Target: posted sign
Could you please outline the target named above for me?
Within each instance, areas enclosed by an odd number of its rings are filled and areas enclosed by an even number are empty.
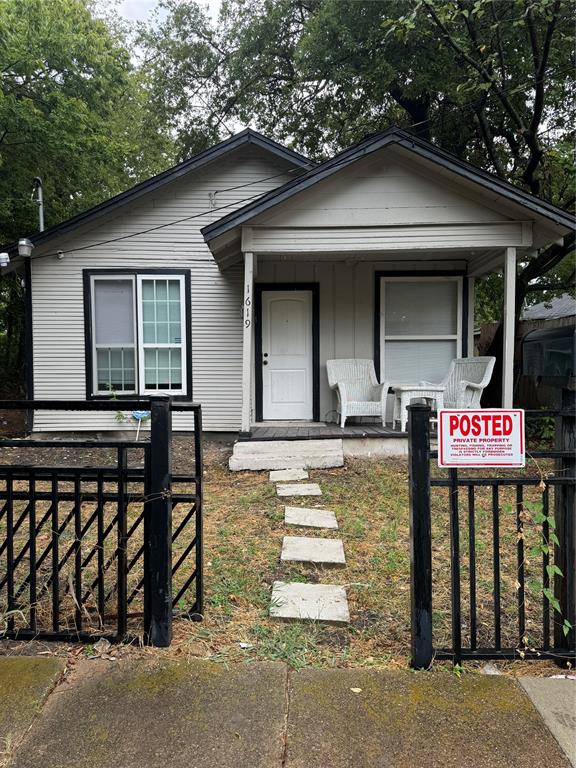
[[[524,411],[520,409],[497,409],[459,410],[445,409],[439,411],[438,420],[439,425],[438,444],[438,464],[442,467],[523,467],[525,463],[524,430]]]

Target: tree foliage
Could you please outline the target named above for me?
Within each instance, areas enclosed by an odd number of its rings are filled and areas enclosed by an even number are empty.
[[[38,213],[31,195],[34,176],[42,177],[44,187],[46,227],[58,223],[165,167],[173,155],[172,141],[150,108],[148,92],[132,63],[124,31],[119,23],[99,18],[87,0],[1,0],[0,5],[0,243],[8,243],[37,229]],[[21,289],[18,278],[0,279],[0,344],[4,353],[4,368],[18,369],[22,310]]]

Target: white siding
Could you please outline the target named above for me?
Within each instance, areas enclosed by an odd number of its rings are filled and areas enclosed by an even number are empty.
[[[514,217],[503,215],[501,203],[474,192],[444,175],[439,174],[437,168],[402,155],[394,150],[388,149],[357,162],[255,218],[251,223],[255,225],[302,227],[361,227],[461,223],[480,223],[504,221]]]
[[[34,357],[34,394],[37,399],[80,400],[86,396],[85,369],[84,308],[82,275],[84,269],[191,268],[191,277],[193,398],[203,405],[204,427],[209,430],[239,430],[241,405],[242,274],[240,266],[220,273],[200,233],[201,227],[241,205],[246,198],[264,193],[292,177],[288,164],[260,150],[245,148],[209,166],[119,209],[116,214],[39,249],[32,262]],[[119,429],[112,413],[37,412],[34,430],[102,430]],[[202,215],[146,234],[109,244],[100,243],[198,214]],[[177,429],[191,428],[192,418],[175,414],[174,425]],[[94,245],[88,250],[65,254],[61,261],[52,253]],[[218,192],[228,187],[247,185],[239,189]],[[226,210],[203,212],[230,204]]]

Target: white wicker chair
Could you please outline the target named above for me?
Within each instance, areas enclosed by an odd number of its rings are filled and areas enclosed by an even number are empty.
[[[380,417],[385,426],[386,398],[389,388],[389,382],[379,384],[376,375],[373,361],[369,359],[334,359],[326,362],[329,386],[337,392],[341,427],[345,426],[347,418],[353,416],[373,416]]]
[[[438,386],[444,387],[443,408],[464,409],[470,409],[479,408],[482,392],[490,381],[495,363],[495,357],[471,357],[469,358],[461,358],[452,360],[447,376]],[[422,385],[428,384],[435,386],[427,382],[421,382]]]

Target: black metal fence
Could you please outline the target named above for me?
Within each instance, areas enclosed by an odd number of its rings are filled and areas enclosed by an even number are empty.
[[[561,662],[575,660],[576,520],[575,498],[576,478],[576,442],[574,393],[567,393],[561,411],[526,412],[526,419],[556,419],[556,443],[554,449],[528,451],[526,470],[441,470],[431,466],[438,453],[430,449],[430,407],[412,404],[409,409],[409,431],[412,666],[426,669],[434,659],[451,659],[456,664],[465,659],[554,659]],[[438,544],[439,532],[449,530],[450,548]],[[438,593],[438,585],[450,571],[450,590]]]
[[[101,637],[116,641],[139,637],[148,644],[166,646],[171,643],[173,614],[199,619],[203,612],[202,557],[202,420],[200,405],[172,402],[168,397],[134,401],[33,401],[0,401],[0,409],[29,410],[121,411],[150,410],[150,434],[139,441],[125,440],[34,439],[0,440],[0,456],[16,449],[19,461],[0,464],[0,637],[94,642]],[[194,449],[190,456],[191,473],[172,473],[172,411],[190,412],[194,422]],[[30,457],[29,462],[20,460],[23,453]]]

